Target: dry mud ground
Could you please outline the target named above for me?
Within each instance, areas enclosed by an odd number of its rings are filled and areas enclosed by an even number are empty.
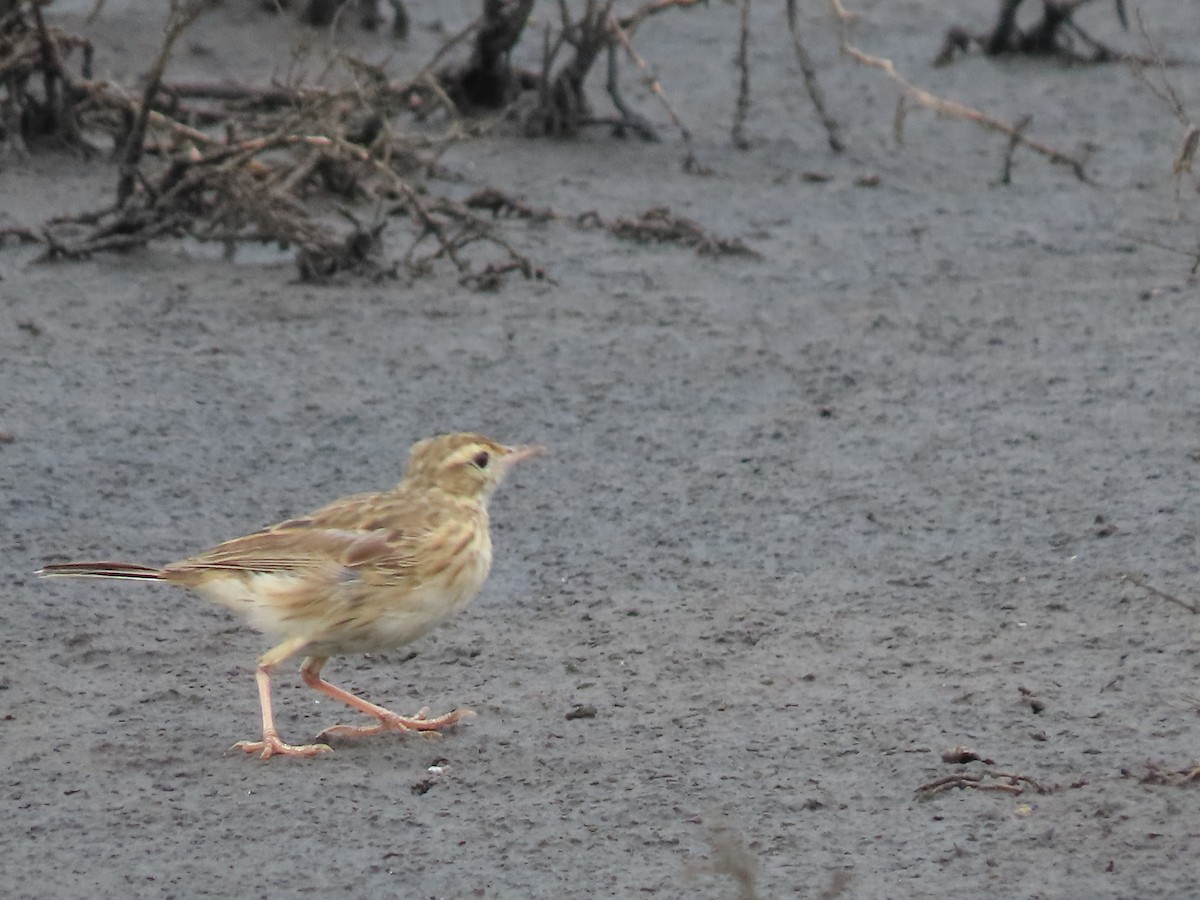
[[[730,149],[736,9],[719,4],[651,22],[639,36],[713,175],[683,174],[681,143],[652,99],[631,86],[631,100],[664,124],[664,143],[650,145],[593,132],[572,143],[496,138],[456,149],[446,159],[470,188],[492,184],[562,211],[630,215],[661,203],[760,250],[763,260],[711,259],[559,226],[510,223],[507,235],[550,269],[557,285],[511,281],[496,294],[471,293],[446,272],[419,282],[302,286],[287,260],[220,261],[215,253],[169,245],[77,264],[39,265],[23,247],[0,253],[0,431],[3,600],[0,604],[1,892],[5,897],[432,897],[751,896],[745,884],[704,869],[740,853],[756,869],[758,897],[1196,897],[1200,786],[1143,779],[1200,762],[1200,618],[1119,578],[1127,570],[1184,599],[1197,598],[1200,307],[1187,260],[1136,237],[1195,244],[1195,224],[1174,222],[1170,166],[1183,129],[1126,70],[970,57],[945,70],[929,66],[947,19],[943,3],[863,1],[853,38],[927,87],[1011,119],[1033,112],[1032,135],[1091,152],[1091,185],[1022,151],[1011,187],[995,186],[1005,144],[969,125],[910,114],[904,148],[890,138],[895,89],[878,74],[840,59],[821,4],[808,4],[807,35],[850,150],[831,156],[802,91],[778,4],[754,4],[752,148]],[[497,562],[489,586],[464,616],[403,654],[336,661],[330,676],[400,710],[473,706],[479,718],[437,742],[393,737],[342,745],[328,759],[260,761],[226,749],[258,727],[252,665],[266,642],[195,597],[133,584],[42,583],[30,574],[48,559],[114,557],[162,563],[347,493],[393,483],[413,439],[463,427],[550,446],[553,454],[520,472],[493,502]],[[230,1],[197,26],[176,76],[268,78],[286,55],[286,27]],[[103,201],[115,180],[107,163],[44,155],[3,161],[0,220],[25,224]],[[152,55],[156,31],[114,0],[93,27],[100,73],[133,81]],[[959,744],[1057,791],[1020,794],[958,790],[920,801],[914,789],[958,770],[940,755]],[[346,715],[314,700],[291,670],[277,680],[283,734],[299,741]],[[1158,0],[1141,11],[1174,53],[1195,53],[1200,21],[1188,4]],[[413,3],[417,29],[397,68],[428,58],[434,18],[465,23],[476,5]],[[1134,44],[1100,3],[1084,22],[1113,43]],[[1199,105],[1198,70],[1180,67],[1170,76]],[[954,13],[982,28],[994,4],[979,0]],[[565,718],[577,704],[594,705],[595,718]]]

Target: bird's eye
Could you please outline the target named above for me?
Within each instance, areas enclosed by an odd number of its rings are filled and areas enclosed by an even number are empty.
[[[480,469],[485,469],[488,465],[490,461],[490,454],[486,451],[481,451],[474,456],[472,461],[474,465]]]

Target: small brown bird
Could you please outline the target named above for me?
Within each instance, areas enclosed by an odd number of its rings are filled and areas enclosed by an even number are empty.
[[[435,437],[413,445],[403,481],[391,490],[342,498],[314,512],[223,543],[204,553],[158,568],[119,562],[78,562],[46,565],[40,575],[107,577],[165,582],[192,588],[247,617],[253,626],[282,640],[259,660],[256,673],[262,713],[262,740],[237,742],[234,747],[268,758],[275,754],[308,757],[332,751],[322,738],[375,734],[390,730],[432,732],[457,723],[469,710],[459,710],[431,719],[426,708],[406,718],[326,682],[319,674],[330,656],[391,650],[415,641],[462,608],[479,592],[490,570],[492,555],[487,501],[513,464],[545,452],[540,446],[505,446],[478,434],[460,433]],[[379,721],[371,726],[336,725],[322,731],[314,744],[290,745],[280,740],[274,724],[269,678],[279,663],[304,653],[300,674],[307,685]]]

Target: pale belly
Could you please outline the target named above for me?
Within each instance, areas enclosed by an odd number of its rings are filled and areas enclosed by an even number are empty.
[[[365,584],[354,578],[333,579],[315,585],[312,578],[299,578],[288,574],[262,573],[212,579],[196,587],[202,594],[245,617],[254,628],[282,640],[305,636],[310,641],[300,652],[311,656],[333,656],[384,651],[399,648],[425,635],[465,607],[481,588],[490,570],[490,553],[481,554],[455,571],[429,579],[415,590],[406,585],[394,588]]]

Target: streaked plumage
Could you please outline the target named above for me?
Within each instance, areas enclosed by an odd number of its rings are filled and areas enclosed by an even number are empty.
[[[269,684],[273,668],[294,655],[305,654],[301,670],[305,683],[379,720],[375,727],[333,726],[318,736],[370,734],[385,730],[434,730],[457,723],[463,710],[429,720],[426,710],[405,718],[354,696],[322,680],[318,674],[329,656],[394,649],[419,638],[465,606],[478,592],[489,573],[492,557],[487,501],[512,464],[543,452],[541,447],[506,447],[478,434],[462,433],[423,440],[413,447],[403,482],[389,491],[345,497],[304,516],[226,542],[200,554],[157,569],[129,563],[69,563],[46,565],[41,574],[52,576],[90,576],[159,581],[189,587],[245,616],[253,626],[283,641],[260,659],[257,673],[263,716],[263,740],[234,745],[267,758],[275,754],[311,756],[331,749],[323,743],[294,746],[281,742],[274,727]]]

